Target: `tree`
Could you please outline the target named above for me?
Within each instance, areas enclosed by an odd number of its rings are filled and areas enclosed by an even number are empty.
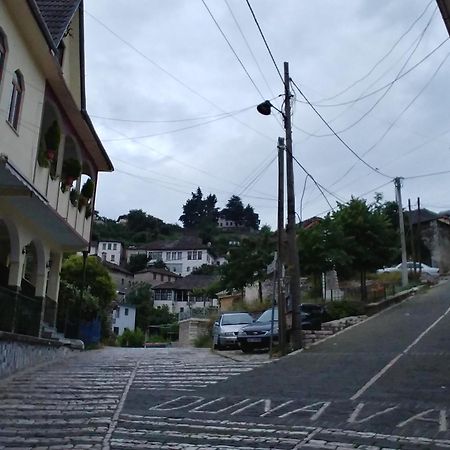
[[[227,220],[233,221],[238,225],[243,225],[244,221],[244,207],[242,201],[240,197],[233,194],[232,197],[228,201],[225,207],[222,212]]]
[[[153,307],[153,293],[151,289],[151,285],[147,283],[141,282],[130,292],[126,295],[126,302],[136,306],[136,327],[137,327],[145,331],[150,323]]]
[[[254,212],[254,209],[248,204],[244,209],[243,217],[244,223],[245,226],[252,229],[257,230],[258,230],[260,222],[258,214]]]
[[[352,269],[360,273],[361,281],[361,293],[362,299],[366,299],[366,280],[367,272],[374,270],[381,266],[385,261],[390,259],[395,249],[397,238],[396,231],[394,230],[390,221],[383,211],[378,207],[376,202],[370,205],[366,204],[366,200],[353,198],[347,204],[338,204],[338,210],[333,213],[332,218],[343,234],[342,247],[349,258],[349,264]]]
[[[79,318],[83,318],[83,310],[92,309],[87,303],[93,303],[95,298],[98,303],[98,314],[101,318],[102,330],[102,336],[105,337],[109,336],[110,330],[109,322],[111,314],[111,304],[116,296],[115,288],[107,269],[101,263],[96,257],[88,257],[86,261],[86,270],[85,277],[83,277],[83,258],[78,255],[72,255],[63,262],[61,273],[61,280],[71,285],[73,290],[71,295],[79,295],[81,299],[81,291],[83,288],[83,302],[79,307],[81,312]],[[83,279],[85,279],[85,283],[83,287]]]
[[[238,289],[243,293],[245,286],[258,282],[260,288],[259,293],[260,301],[262,301],[261,282],[267,277],[267,266],[272,262],[274,254],[274,246],[269,233],[264,233],[253,239],[250,238],[242,240],[241,245],[230,250],[229,254],[227,258],[228,262],[222,266],[222,274],[221,281],[225,289]]]
[[[184,228],[189,229],[198,229],[207,227],[216,224],[218,215],[218,210],[216,207],[217,199],[215,195],[210,194],[203,200],[203,194],[199,186],[195,193],[191,193],[192,195],[191,199],[188,199],[183,207],[183,213],[179,219],[183,224]]]
[[[138,254],[136,255],[131,255],[126,267],[130,272],[135,273],[139,272],[140,270],[144,270],[147,266],[148,259],[146,254]]]

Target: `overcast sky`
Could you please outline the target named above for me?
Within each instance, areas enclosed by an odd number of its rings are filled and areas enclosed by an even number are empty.
[[[240,195],[244,204],[251,203],[262,222],[276,228],[277,163],[276,158],[277,137],[285,135],[280,115],[261,116],[254,107],[265,98],[282,109],[283,84],[267,51],[245,0],[85,0],[87,107],[116,171],[100,175],[96,205],[101,215],[114,219],[132,209],[140,209],[169,223],[176,223],[182,212],[182,206],[199,185],[205,195],[212,193],[218,197],[218,207],[223,207],[232,194]],[[350,148],[368,164],[362,162],[336,138],[294,88],[293,115],[294,155],[318,183],[326,188],[325,195],[333,207],[338,199],[348,201],[352,195],[372,199],[375,191],[383,193],[386,200],[394,200],[393,176],[404,177],[403,201],[421,199],[422,206],[437,211],[450,209],[449,174],[409,179],[414,176],[450,170],[450,45],[447,32],[434,0],[313,0],[251,0],[251,4],[280,71],[284,61],[289,61],[291,78]],[[300,203],[306,175],[295,163],[296,211],[304,218],[324,214],[331,208],[312,181],[307,181],[302,208]],[[219,26],[236,53],[236,57],[220,31]]]

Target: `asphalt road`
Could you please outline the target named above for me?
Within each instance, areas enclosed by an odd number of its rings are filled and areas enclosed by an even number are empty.
[[[450,374],[450,284],[446,282],[387,310],[354,327],[311,348],[269,363],[266,355],[240,355],[235,352],[213,353],[207,350],[161,349],[110,349],[85,353],[60,364],[41,368],[0,384],[0,448],[23,448],[167,449],[175,450],[232,449],[326,449],[343,450],[355,448],[369,450],[450,448],[449,414]]]

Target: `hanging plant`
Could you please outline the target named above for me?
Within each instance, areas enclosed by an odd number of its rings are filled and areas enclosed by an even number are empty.
[[[86,221],[90,216],[91,218],[92,212],[92,208],[90,204],[87,204],[86,207],[85,213],[85,217]]]
[[[77,159],[73,158],[69,158],[64,160],[62,168],[62,184],[61,188],[64,193],[68,188],[72,186],[73,182],[80,176],[81,172],[81,164]]]
[[[46,150],[44,141],[41,139],[39,143],[39,146],[37,158],[39,166],[48,168],[50,165],[50,163],[46,156]]]
[[[82,208],[82,207],[88,205],[88,199],[82,195],[80,195],[78,201],[78,208],[80,212]]]
[[[89,199],[88,200],[92,198],[94,193],[94,188],[95,186],[93,181],[90,178],[86,180],[81,189],[81,195],[87,199]]]
[[[45,134],[45,145],[46,143],[45,156],[49,162],[56,161],[60,142],[61,136],[60,129],[58,123],[55,119],[50,126]]]
[[[70,201],[73,206],[77,206],[79,199],[79,194],[77,190],[73,188],[72,188],[69,195]]]

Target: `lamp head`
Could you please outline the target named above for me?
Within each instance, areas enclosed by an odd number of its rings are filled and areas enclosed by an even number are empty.
[[[268,100],[265,101],[257,106],[257,111],[261,114],[266,116],[271,114],[271,109],[272,105],[270,101]]]

